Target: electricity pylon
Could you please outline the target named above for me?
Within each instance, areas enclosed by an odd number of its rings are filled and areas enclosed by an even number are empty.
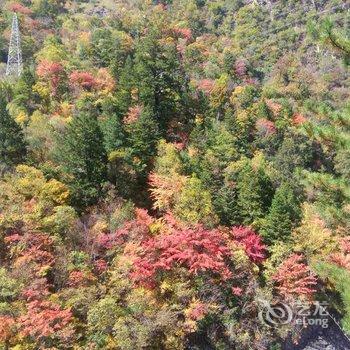
[[[14,13],[12,21],[12,25],[10,41],[6,71],[6,76],[20,76],[22,71],[22,55],[20,43],[20,32],[19,30],[17,14]]]

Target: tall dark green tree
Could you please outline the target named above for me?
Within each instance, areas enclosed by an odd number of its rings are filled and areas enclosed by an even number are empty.
[[[70,123],[64,136],[59,138],[58,160],[66,174],[66,181],[72,192],[72,198],[73,204],[79,207],[89,205],[96,202],[101,192],[104,183],[107,179],[107,157],[103,141],[103,135],[100,129],[96,114],[83,111],[74,117],[71,123]]]
[[[175,44],[160,44],[160,37],[161,29],[156,28],[150,28],[146,36],[141,38],[137,43],[134,62],[134,79],[139,97],[141,103],[150,108],[160,127],[160,130],[165,130],[171,117],[178,117],[182,109],[184,91],[186,86],[184,73],[179,62],[179,59]]]
[[[285,182],[277,189],[272,201],[271,207],[268,215],[267,215],[265,224],[262,232],[266,242],[270,244],[277,240],[284,241],[291,233],[292,229],[299,220],[301,215],[300,204],[298,199],[292,187],[289,183]]]
[[[240,172],[238,176],[238,185],[237,183],[238,193],[237,204],[239,208],[241,220],[245,224],[249,225],[264,217],[267,212],[270,205],[273,192],[271,181],[264,171],[261,167],[254,169],[251,164],[247,163]]]
[[[150,109],[151,108],[144,108],[139,117],[137,121],[127,126],[128,140],[128,144],[131,155],[137,168],[136,170],[141,173],[146,170],[152,157],[156,154],[156,148],[157,142],[159,138],[159,132],[157,123],[154,118]]]
[[[8,100],[6,96],[6,92],[4,87],[0,87],[0,164],[9,166],[17,164],[23,162],[26,154],[26,147],[24,139],[23,133],[20,127],[10,115],[6,108]]]

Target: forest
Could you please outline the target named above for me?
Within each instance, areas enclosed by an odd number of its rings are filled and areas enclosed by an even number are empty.
[[[283,350],[288,342],[296,350],[308,324],[297,323],[300,305],[314,315],[321,310],[346,338],[350,343],[350,3],[341,0],[2,0],[0,11],[0,349],[7,350]]]

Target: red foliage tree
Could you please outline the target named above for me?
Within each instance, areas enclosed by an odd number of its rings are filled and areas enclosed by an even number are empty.
[[[236,75],[240,78],[242,78],[246,76],[247,72],[247,65],[245,61],[243,60],[237,60],[235,63],[235,67],[234,67]]]
[[[37,67],[36,72],[39,77],[45,80],[49,81],[51,88],[53,97],[54,96],[58,93],[57,92],[60,83],[62,82],[65,77],[65,73],[64,68],[61,63],[56,62],[52,62],[45,60],[41,60],[43,61],[40,61]]]
[[[210,95],[213,90],[215,85],[215,81],[210,79],[203,79],[197,83],[197,88],[202,91],[207,95]]]
[[[134,263],[134,270],[131,276],[135,281],[145,285],[149,285],[160,271],[168,271],[178,266],[186,268],[190,274],[198,274],[204,272],[208,272],[218,274],[224,281],[233,276],[232,275],[225,258],[229,256],[231,252],[227,246],[223,235],[218,229],[208,230],[199,224],[193,228],[172,228],[169,233],[160,234],[145,241],[142,245],[142,251],[141,255]]]
[[[350,237],[346,237],[340,240],[340,251],[339,253],[335,253],[330,256],[330,260],[337,265],[350,271]]]
[[[32,14],[32,10],[19,3],[13,3],[8,6],[9,11],[10,11],[23,14],[25,15],[29,15]]]
[[[190,40],[192,37],[192,32],[190,28],[174,28],[173,31],[175,34],[176,35],[183,38],[187,40]]]
[[[233,237],[235,241],[242,245],[243,245],[245,251],[250,260],[256,263],[260,263],[265,260],[266,247],[263,243],[260,236],[256,233],[249,227],[238,226],[232,228],[231,232]]]
[[[78,71],[73,71],[70,75],[69,79],[70,83],[73,87],[78,87],[84,89],[89,90],[93,88],[97,85],[97,83],[94,77],[90,72]]]
[[[256,123],[256,128],[259,133],[262,137],[265,137],[273,134],[277,132],[276,131],[275,123],[264,118],[260,118],[262,119],[258,119]]]
[[[299,113],[293,116],[293,124],[296,125],[300,125],[304,124],[307,120],[306,117]]]
[[[277,288],[276,288],[280,295],[287,299],[297,296],[307,298],[311,298],[315,292],[314,286],[318,283],[315,275],[311,272],[309,268],[303,261],[303,256],[297,254],[293,254],[279,266],[278,270],[272,278],[277,284]]]
[[[68,283],[69,286],[72,287],[86,286],[91,284],[91,283],[95,281],[95,278],[93,274],[89,271],[84,271],[77,270],[73,271],[69,274]]]
[[[97,246],[101,253],[123,243],[123,242],[128,241],[141,242],[144,238],[149,236],[149,227],[155,220],[148,214],[147,210],[137,208],[135,211],[135,219],[125,222],[123,226],[114,233],[105,233],[103,232],[97,236]]]
[[[130,107],[127,114],[126,115],[123,120],[124,124],[132,124],[136,122],[139,118],[142,112],[143,108],[141,105],[137,105]]]
[[[53,265],[55,260],[52,251],[52,238],[47,234],[39,232],[29,232],[22,235],[16,234],[5,237],[5,243],[7,243],[9,248],[16,252],[14,265],[19,268],[22,266],[30,266],[33,272],[39,277],[43,270]]]
[[[4,343],[6,344],[13,335],[16,328],[16,322],[14,318],[10,316],[6,315],[0,315],[0,342]]]
[[[51,336],[63,329],[68,325],[72,318],[71,312],[69,309],[63,310],[57,304],[47,301],[35,300],[28,303],[27,306],[28,312],[23,316],[18,319],[20,330],[22,336],[31,336],[38,339]]]
[[[43,277],[47,269],[53,266],[55,259],[53,252],[53,239],[48,235],[41,232],[27,232],[22,235],[18,233],[5,237],[4,241],[11,252],[14,260],[13,266],[19,270],[24,270],[26,274],[30,275],[31,279],[30,285],[24,288],[21,293],[22,297],[25,301],[26,312],[15,320],[19,330],[20,334],[24,337],[28,336],[33,337],[39,342],[45,337],[58,336],[56,332],[65,331],[65,336],[69,335],[69,331],[67,327],[72,318],[71,310],[67,309],[63,309],[58,305],[49,301],[45,300],[49,294],[49,285],[47,279]]]

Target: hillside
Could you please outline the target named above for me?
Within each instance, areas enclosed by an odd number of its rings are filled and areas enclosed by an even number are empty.
[[[261,350],[296,349],[329,346],[350,349],[350,70],[350,3],[339,0],[184,0],[162,1],[140,0],[22,0],[18,2],[1,0],[0,12],[0,350],[72,349],[141,350]]]

